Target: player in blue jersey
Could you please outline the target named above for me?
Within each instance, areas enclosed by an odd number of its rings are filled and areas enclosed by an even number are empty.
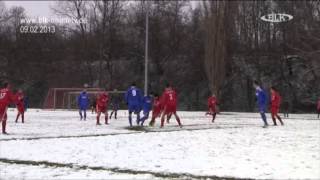
[[[146,119],[148,119],[149,115],[150,110],[151,112],[152,106],[152,101],[153,93],[150,93],[150,95],[147,95],[143,97],[142,104],[143,114],[144,116],[140,119],[141,125],[142,127]]]
[[[255,90],[256,88],[256,95],[258,107],[259,111],[261,115],[262,121],[263,119],[264,124],[263,128],[266,128],[268,125],[266,115],[265,116],[267,105],[267,95],[266,93],[262,88],[257,81],[254,81],[254,85],[253,83]]]
[[[86,120],[86,111],[89,105],[89,97],[86,91],[87,90],[83,90],[78,97],[77,101],[78,103],[79,110],[80,120]],[[82,115],[82,112],[84,112],[84,115]]]
[[[125,95],[125,100],[128,106],[129,116],[129,123],[131,128],[132,126],[132,113],[136,114],[137,116],[137,125],[138,125],[140,120],[140,116],[139,114],[141,110],[142,99],[142,95],[141,90],[137,88],[135,83],[132,83],[131,87],[128,89]]]

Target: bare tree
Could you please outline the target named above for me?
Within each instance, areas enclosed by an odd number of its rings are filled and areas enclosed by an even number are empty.
[[[225,77],[226,55],[226,25],[228,1],[204,1],[203,5],[205,12],[205,26],[206,30],[205,51],[205,69],[209,83],[209,88],[212,92],[218,96],[220,95],[220,91],[224,83]]]
[[[89,84],[93,84],[94,79],[92,66],[92,62],[89,55],[88,38],[89,29],[88,26],[87,21],[89,17],[89,2],[84,0],[74,0],[70,1],[60,1],[56,2],[55,6],[51,8],[56,15],[63,17],[69,18],[73,22],[70,24],[64,24],[60,26],[60,28],[65,27],[63,28],[69,29],[76,34],[79,34],[78,39],[79,43],[75,42],[76,45],[79,46],[75,58],[78,58],[80,61],[80,65],[83,65],[85,70],[88,73],[83,73],[89,78],[84,78],[85,80],[89,80]],[[82,83],[87,83],[86,81]]]
[[[9,16],[7,10],[3,1],[0,1],[0,23],[4,23],[9,20],[12,16]],[[1,29],[1,25],[0,27]]]

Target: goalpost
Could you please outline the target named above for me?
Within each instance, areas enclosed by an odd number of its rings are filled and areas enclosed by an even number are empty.
[[[43,104],[43,109],[53,109],[51,110],[60,109],[77,109],[77,98],[84,89],[86,89],[88,96],[89,94],[90,101],[90,105],[95,99],[96,101],[96,96],[104,90],[101,88],[50,88],[48,91],[46,98]],[[121,91],[115,90],[117,91],[107,91],[109,94],[110,98],[112,98],[113,94],[124,94],[125,92],[126,91]]]

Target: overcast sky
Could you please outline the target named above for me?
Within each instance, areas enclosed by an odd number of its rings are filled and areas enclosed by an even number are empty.
[[[54,1],[4,1],[7,8],[9,9],[13,6],[20,6],[24,7],[28,16],[35,17],[39,16],[42,17],[49,17],[53,15],[51,10],[50,9],[50,5],[51,7],[54,3]]]
[[[25,8],[27,16],[32,17],[38,17],[36,16],[45,17],[49,17],[47,18],[54,16],[50,8],[51,7],[55,4],[55,1],[39,1],[41,0],[35,1],[31,1],[27,0],[25,1],[4,1],[7,8],[9,9],[14,6],[21,6]],[[195,0],[192,4],[194,6],[196,2]]]

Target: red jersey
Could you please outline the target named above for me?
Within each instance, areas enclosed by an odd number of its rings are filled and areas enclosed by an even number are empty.
[[[273,91],[271,95],[271,107],[275,107],[276,108],[280,107],[281,99],[281,97],[278,92]]]
[[[207,101],[208,105],[209,112],[212,112],[210,113],[215,112],[216,112],[216,106],[218,102],[217,103],[217,98],[214,96],[210,96],[208,99],[208,103]]]
[[[101,93],[97,99],[97,105],[101,107],[106,107],[109,100],[109,97],[107,93],[102,93],[102,95]]]
[[[208,98],[208,107],[211,108],[215,108],[217,103],[217,98],[213,96],[212,96]]]
[[[17,92],[19,93],[16,93],[15,97],[17,102],[17,106],[23,106],[24,104],[24,94],[21,92]]]
[[[318,100],[317,109],[320,110],[320,100]]]
[[[177,102],[177,95],[175,90],[168,88],[166,88],[161,98],[162,98],[162,102],[164,106],[170,105],[171,106],[176,106]]]
[[[15,97],[11,91],[10,89],[6,88],[2,89],[0,89],[0,106],[3,107],[7,107],[10,103],[14,103],[15,101]]]
[[[162,109],[162,107],[161,102],[159,98],[155,98],[153,101],[153,112],[158,113],[160,113]]]

